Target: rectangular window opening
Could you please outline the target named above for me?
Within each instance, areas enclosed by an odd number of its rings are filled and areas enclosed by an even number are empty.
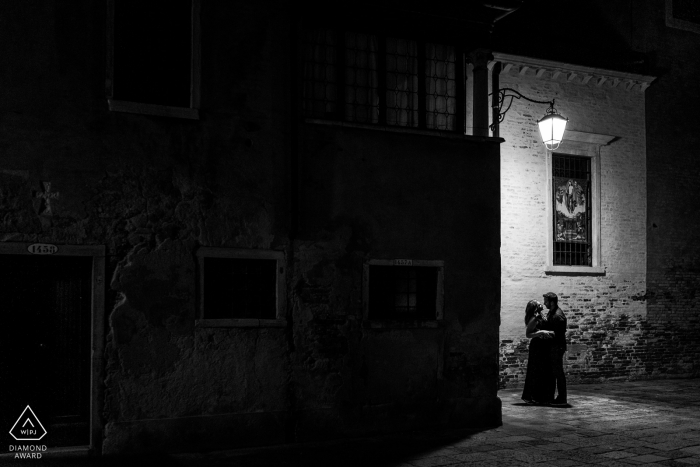
[[[425,321],[438,319],[442,314],[439,288],[441,284],[441,267],[416,266],[370,265],[368,269],[369,278],[368,311],[368,319],[373,320]]]
[[[154,0],[147,2],[132,0],[108,0],[107,55],[107,97],[110,110],[115,111],[194,119],[198,119],[199,95],[200,31],[199,24],[200,0]]]
[[[204,322],[227,322],[233,325],[242,322],[249,323],[284,319],[284,278],[283,253],[274,251],[207,248],[198,250],[200,277],[200,319]]]

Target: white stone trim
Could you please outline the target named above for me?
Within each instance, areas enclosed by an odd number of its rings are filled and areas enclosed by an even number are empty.
[[[562,76],[569,82],[587,85],[591,80],[598,86],[608,83],[611,87],[615,87],[622,83],[624,89],[628,91],[635,90],[639,92],[644,92],[656,77],[604,69],[534,58],[508,54],[497,52],[493,52],[493,61],[502,63],[502,73],[509,73],[512,69],[523,75],[532,69],[534,76],[541,79],[546,78],[556,80]]]
[[[614,136],[567,130],[565,138],[556,153],[587,157],[591,158],[591,194],[593,198],[591,226],[592,244],[592,266],[562,266],[553,264],[553,225],[552,221],[553,215],[552,208],[552,151],[547,151],[546,160],[547,177],[545,202],[547,225],[547,254],[544,273],[548,275],[605,275],[605,269],[602,263],[601,252],[601,190],[600,147],[614,140]]]
[[[285,255],[283,251],[233,248],[205,247],[200,247],[196,253],[198,265],[199,283],[199,295],[198,315],[195,322],[197,328],[212,327],[286,327],[286,278]],[[206,291],[204,285],[204,279],[205,271],[204,258],[222,258],[247,259],[276,260],[277,275],[275,291],[276,295],[276,319],[247,319],[243,318],[229,319],[207,319],[204,315],[204,295]]]
[[[665,22],[666,26],[682,30],[696,33],[700,34],[700,24],[698,24],[684,20],[676,19],[673,14],[673,4],[672,0],[666,0],[665,5]]]

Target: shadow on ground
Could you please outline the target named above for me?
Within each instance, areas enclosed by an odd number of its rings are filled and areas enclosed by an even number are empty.
[[[486,427],[482,430],[462,430],[431,432],[416,432],[371,438],[351,439],[322,443],[291,445],[273,447],[202,453],[178,454],[174,455],[158,454],[94,458],[64,457],[48,457],[31,463],[35,465],[58,467],[74,466],[79,467],[140,467],[144,466],[173,467],[213,467],[234,466],[257,467],[313,467],[388,466],[404,465],[416,459],[439,456],[441,451],[461,442],[467,441],[491,429]],[[27,466],[27,460],[14,461],[3,459],[3,467]]]

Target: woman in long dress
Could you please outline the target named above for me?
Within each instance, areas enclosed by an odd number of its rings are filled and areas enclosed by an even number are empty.
[[[525,402],[536,404],[549,404],[554,398],[555,389],[553,372],[551,367],[550,356],[551,339],[554,332],[542,329],[546,319],[542,314],[543,305],[534,299],[527,303],[525,311],[526,337],[530,338],[528,359],[525,382],[522,397]]]

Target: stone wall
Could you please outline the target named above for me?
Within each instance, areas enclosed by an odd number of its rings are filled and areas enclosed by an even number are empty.
[[[448,138],[413,134],[409,132],[379,132],[357,128],[342,128],[320,124],[307,124],[303,130],[301,228],[295,289],[294,337],[301,359],[296,369],[298,390],[313,395],[301,397],[298,403],[321,412],[321,407],[311,401],[324,401],[323,411],[330,418],[325,435],[342,430],[358,430],[362,424],[378,419],[396,426],[478,423],[478,419],[495,420],[500,407],[492,392],[497,385],[498,233],[498,145],[494,141],[485,152],[481,143],[460,137]],[[444,320],[436,327],[401,323],[371,324],[362,318],[362,265],[366,260],[397,258],[445,261],[444,300]],[[340,419],[337,407],[343,407],[344,414]],[[396,400],[404,409],[396,411]]]

